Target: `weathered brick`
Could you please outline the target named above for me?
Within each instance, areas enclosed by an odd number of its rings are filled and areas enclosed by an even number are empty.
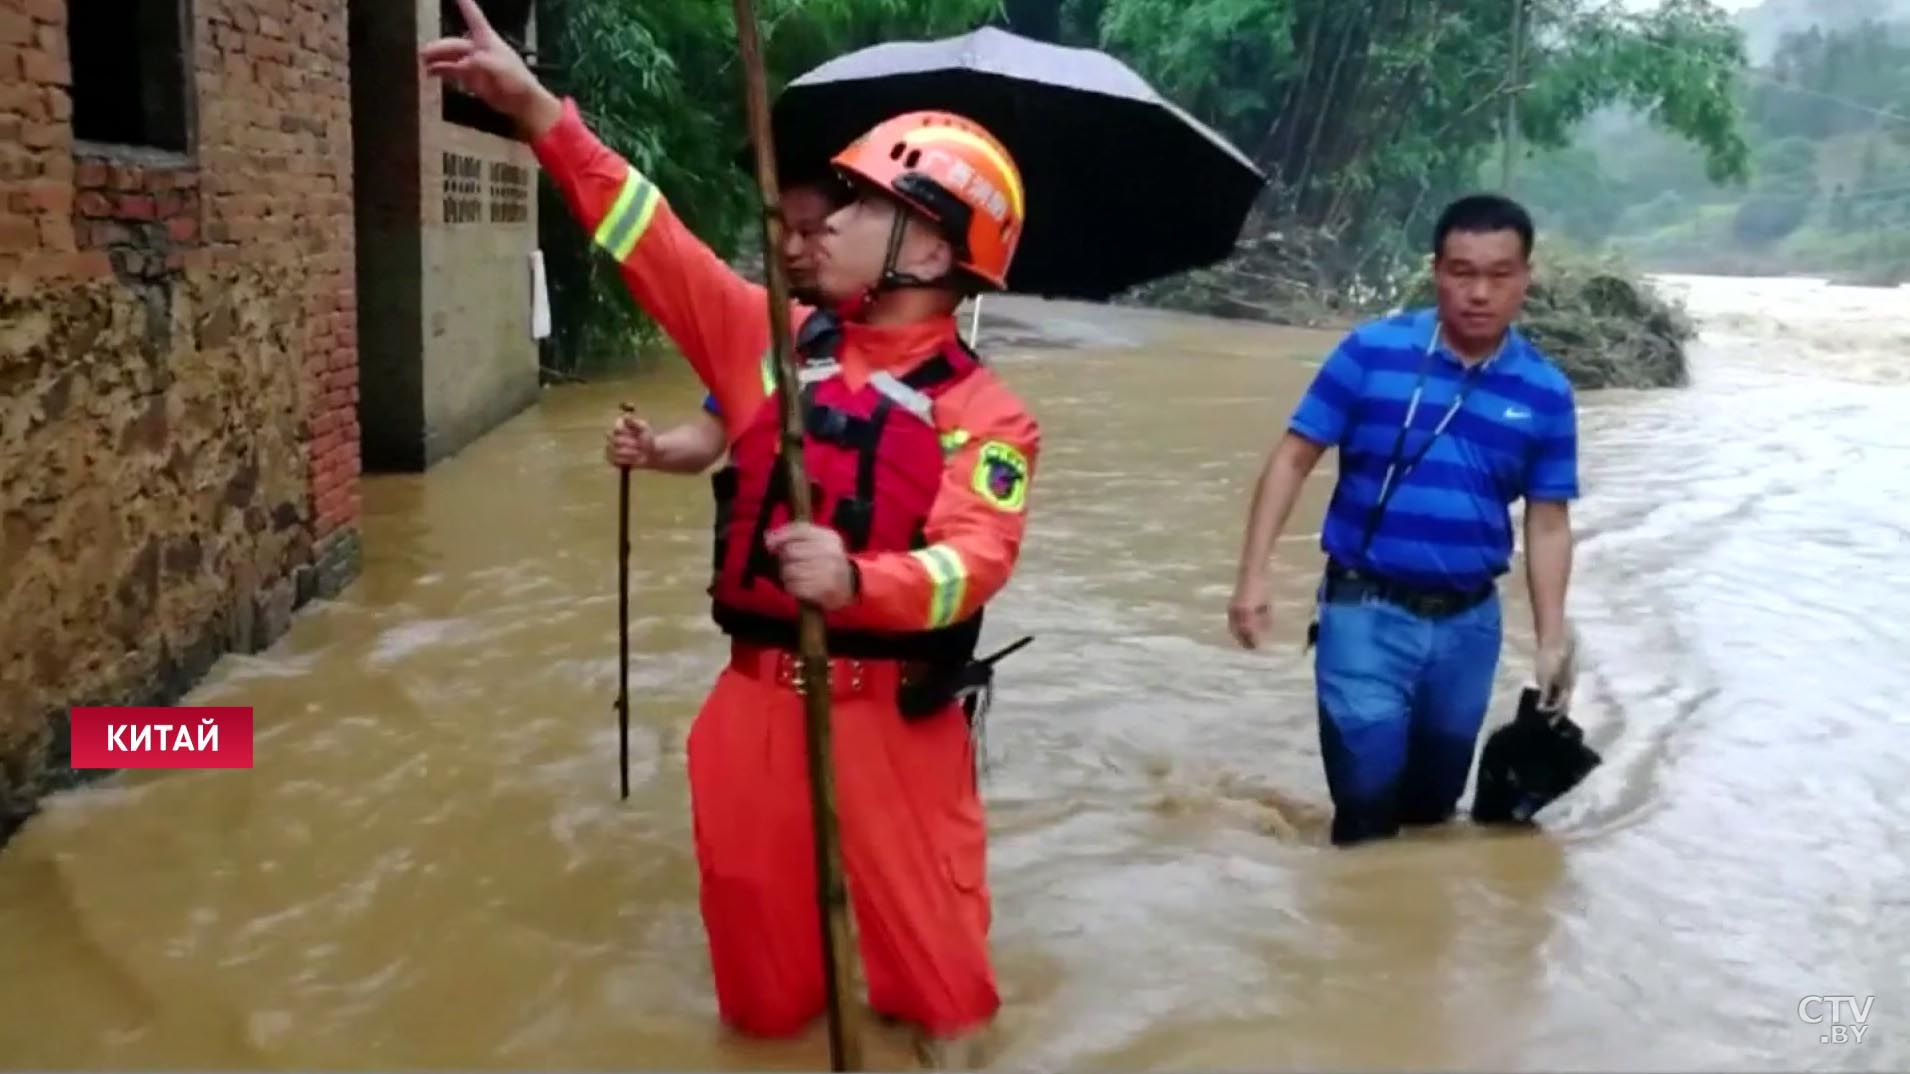
[[[23,125],[20,136],[22,144],[30,148],[42,149],[55,147],[64,143],[67,137],[66,128],[62,125],[44,122],[40,123],[29,122]]]
[[[74,191],[70,185],[57,182],[40,182],[30,184],[18,193],[22,206],[21,211],[36,213],[48,213],[69,217],[73,209]]]
[[[24,0],[23,5],[25,12],[40,22],[65,25],[67,16],[66,0]]]
[[[24,275],[46,281],[61,281],[84,280],[108,275],[112,272],[110,262],[105,254],[93,252],[77,253],[52,253],[38,252],[33,257],[20,261]]]
[[[67,122],[71,120],[73,113],[71,96],[64,88],[51,87],[46,90],[46,100],[50,117],[56,121]]]
[[[21,75],[26,81],[46,85],[69,86],[71,82],[70,64],[61,56],[37,49],[25,49],[20,52]]]
[[[152,196],[143,194],[121,195],[116,202],[116,215],[127,220],[148,221],[157,219],[158,215],[156,202]]]
[[[40,174],[43,178],[71,183],[74,165],[70,152],[62,150],[43,154],[40,160]]]
[[[46,214],[39,218],[40,241],[45,250],[61,253],[75,250],[77,245],[74,224],[70,215],[56,214]]]
[[[15,45],[26,45],[32,43],[35,37],[35,24],[32,18],[24,12],[0,8],[0,43]]]
[[[94,218],[104,218],[113,215],[113,204],[107,195],[96,191],[88,190],[77,195],[76,202],[76,211],[82,216]]]
[[[0,81],[0,113],[15,115],[22,114],[32,100],[44,92],[42,88],[16,79],[10,79],[5,81]]]
[[[76,174],[76,184],[82,188],[91,189],[99,189],[107,187],[111,180],[111,169],[104,161],[88,159],[78,163]]]
[[[116,220],[98,220],[87,223],[88,232],[84,239],[82,245],[92,248],[135,245],[139,239],[139,235],[132,225]]]
[[[168,237],[172,241],[178,243],[188,243],[196,241],[198,236],[198,221],[190,217],[175,217],[168,220],[166,224]]]
[[[0,251],[8,252],[33,250],[37,245],[40,235],[36,222],[28,217],[13,214],[0,219]]]

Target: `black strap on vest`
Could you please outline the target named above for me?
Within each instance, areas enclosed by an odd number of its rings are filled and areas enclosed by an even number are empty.
[[[879,448],[885,424],[891,419],[896,403],[885,394],[878,400],[869,418],[855,417],[835,407],[805,403],[805,428],[810,436],[855,450],[858,456],[856,494],[839,499],[831,518],[831,525],[842,534],[846,547],[852,552],[864,551],[868,546],[874,514]],[[955,366],[939,353],[897,379],[912,390],[924,391],[955,378]]]
[[[841,534],[850,552],[865,551],[871,537],[882,431],[897,405],[883,394],[868,417],[855,416],[839,408],[813,402],[817,381],[802,386],[800,410],[805,436],[853,449],[858,455],[856,493],[838,500],[828,523]],[[766,534],[777,507],[789,507],[787,469],[777,464],[770,475],[753,531],[741,582],[748,589],[761,577],[779,586],[778,564],[766,547]],[[844,332],[835,314],[820,309],[807,318],[797,332],[796,349],[803,366],[836,359]],[[945,353],[937,353],[897,379],[912,390],[926,391],[956,378],[957,370]],[[958,336],[956,343],[979,366],[980,358]],[[811,484],[811,503],[821,502],[821,487]],[[719,505],[719,520],[726,525],[729,514]],[[723,549],[718,547],[717,570],[721,569]]]
[[[830,630],[826,638],[831,656],[905,661],[916,665],[923,679],[911,693],[911,709],[925,706],[932,710],[943,685],[962,686],[964,670],[971,667],[983,624],[983,610],[965,620],[939,628],[903,633]],[[813,384],[805,387],[801,406],[806,435],[852,448],[859,452],[856,495],[840,500],[830,521],[853,550],[865,549],[871,526],[882,428],[892,419],[896,403],[884,394],[868,418],[855,417],[837,408],[813,403]],[[715,603],[712,612],[718,627],[737,641],[793,650],[798,646],[797,623]],[[759,575],[779,585],[777,564],[765,547],[766,532],[776,505],[787,505],[787,470],[778,464],[770,478],[753,535],[744,577],[746,587]],[[807,362],[834,359],[841,340],[841,327],[833,315],[821,310],[807,319],[798,334],[798,354]],[[923,392],[957,378],[957,369],[945,352],[931,357],[898,379],[911,389]],[[955,342],[977,367],[984,364],[966,341]],[[910,543],[916,549],[928,544],[920,521]],[[812,487],[812,500],[820,503],[821,489]],[[733,495],[733,477],[726,486]]]
[[[749,589],[759,577],[769,578],[775,585],[778,574],[776,560],[766,549],[766,535],[775,507],[787,505],[790,497],[786,467],[775,465],[769,479],[753,531],[741,584]],[[842,331],[840,321],[830,311],[818,310],[806,318],[798,330],[795,345],[800,366],[834,359],[840,346]],[[801,407],[806,431],[814,435],[813,429],[809,429],[816,381],[800,386]],[[820,497],[820,489],[812,483],[811,492],[812,502]]]

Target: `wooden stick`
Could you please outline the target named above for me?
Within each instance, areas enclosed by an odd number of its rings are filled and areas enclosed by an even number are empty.
[[[799,613],[799,644],[815,848],[816,873],[831,1062],[834,1071],[858,1070],[860,1047],[850,1019],[849,990],[854,953],[850,934],[845,880],[841,860],[831,761],[829,666],[822,613],[814,605],[803,601]],[[746,88],[746,107],[763,210],[764,266],[767,284],[775,385],[780,406],[781,451],[793,519],[806,522],[811,520],[810,487],[803,464],[803,425],[789,320],[788,287],[781,258],[783,235],[764,66],[751,0],[733,0]]]
[[[628,466],[619,468],[619,526],[618,549],[619,609],[619,687],[616,704],[619,726],[620,798],[627,801],[629,795],[629,706],[628,683],[629,661],[629,561],[631,546],[629,532],[630,518],[631,472]],[[620,411],[625,414],[635,414],[635,408],[631,403],[620,403]]]
[[[629,707],[628,684],[629,658],[629,557],[630,553],[629,524],[631,474],[627,466],[619,471],[619,532],[618,543],[619,613],[619,687],[616,704],[619,728],[620,799],[627,800],[629,796]]]

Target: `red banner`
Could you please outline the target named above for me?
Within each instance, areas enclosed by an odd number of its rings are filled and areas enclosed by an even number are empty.
[[[253,710],[249,707],[77,707],[71,710],[71,765],[77,769],[182,769],[249,768],[253,765]]]

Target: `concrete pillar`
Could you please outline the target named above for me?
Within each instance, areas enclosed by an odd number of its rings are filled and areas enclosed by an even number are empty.
[[[537,340],[532,331],[532,261],[536,248],[536,161],[493,113],[424,77],[416,53],[424,41],[463,29],[442,0],[351,0],[351,21],[356,160],[361,381],[360,412],[366,469],[418,471],[428,468],[534,402],[539,389]],[[482,0],[482,6],[514,38],[521,18],[524,43],[534,48],[534,25],[511,0]]]

